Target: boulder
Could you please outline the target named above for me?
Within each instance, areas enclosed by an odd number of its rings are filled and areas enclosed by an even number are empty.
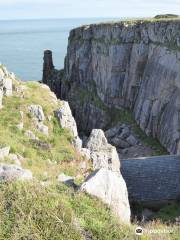
[[[94,172],[90,175],[88,176],[86,180],[82,185],[80,189],[83,191],[87,192],[87,193],[100,199],[101,200],[111,208],[116,216],[118,217],[121,222],[129,224],[130,222],[130,208],[128,198],[128,193],[127,191],[126,184],[120,173],[116,173],[104,168],[101,168],[101,169]]]
[[[93,129],[89,138],[87,142],[87,149],[91,150],[90,151],[90,155],[93,162],[93,169],[96,170],[101,168],[105,168],[113,171],[118,172],[120,171],[120,162],[118,154],[115,147],[109,144],[108,143],[103,131],[100,129]]]
[[[28,130],[26,131],[25,132],[25,136],[26,136],[33,140],[38,140],[38,139],[32,131]]]
[[[14,164],[20,166],[21,166],[21,162],[24,158],[22,156],[14,154],[9,154],[8,158],[9,156],[9,158],[13,163]]]
[[[105,133],[105,137],[106,135],[107,139],[115,137],[119,132],[121,130],[122,124],[120,123],[118,124],[110,129],[108,129]]]
[[[87,142],[86,147],[91,151],[99,151],[103,148],[108,145],[108,143],[104,133],[103,130],[99,129],[93,129],[89,138]]]
[[[130,144],[126,141],[122,139],[119,137],[115,137],[111,139],[110,142],[110,143],[119,148],[123,148],[122,149],[130,147]]]
[[[10,151],[10,147],[9,146],[7,147],[0,148],[0,159],[4,159],[3,158],[8,156]]]
[[[122,139],[127,139],[125,138],[129,137],[130,133],[130,130],[128,126],[125,126],[122,130],[121,134],[118,136]]]
[[[0,164],[0,181],[7,182],[7,181],[24,180],[32,180],[32,175],[31,171],[26,169],[22,169],[20,166],[12,165]]]
[[[38,122],[36,125],[37,130],[39,131],[43,134],[48,136],[49,132],[47,131],[49,131],[48,126],[44,125],[42,122]]]
[[[75,187],[76,186],[74,182],[74,178],[66,175],[63,173],[59,175],[57,181],[58,179],[58,182],[64,183],[66,185],[71,187]]]
[[[42,108],[43,107],[39,105],[35,105],[33,104],[28,107],[30,108],[28,108],[30,113],[40,121],[44,121],[45,119],[44,113]]]
[[[133,146],[138,144],[138,140],[132,135],[130,135],[126,140],[129,144]]]

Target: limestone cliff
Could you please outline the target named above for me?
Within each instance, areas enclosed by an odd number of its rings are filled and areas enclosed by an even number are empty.
[[[161,21],[143,21],[111,23],[85,26],[75,29],[70,32],[69,42],[67,54],[65,61],[64,72],[55,70],[50,71],[45,75],[49,80],[49,85],[60,97],[69,101],[78,125],[81,130],[89,131],[94,128],[105,128],[113,118],[112,112],[105,109],[119,108],[117,109],[126,108],[131,110],[137,123],[147,135],[151,135],[159,140],[163,146],[165,146],[170,153],[179,153],[180,139],[180,37],[180,20],[174,21],[165,20]]]

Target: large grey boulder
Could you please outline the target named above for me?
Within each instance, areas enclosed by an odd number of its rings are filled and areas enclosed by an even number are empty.
[[[40,121],[44,121],[45,119],[44,113],[42,107],[43,106],[33,104],[28,107],[30,108],[28,108],[30,113]]]
[[[69,130],[73,137],[73,144],[76,149],[80,150],[82,146],[82,142],[78,135],[77,126],[75,120],[73,116],[68,102],[64,101],[61,101],[61,106],[55,113],[57,117],[58,118],[62,128],[65,128]]]
[[[90,151],[91,158],[93,162],[93,169],[96,170],[101,168],[105,168],[113,171],[118,172],[120,171],[120,162],[118,154],[115,147],[109,144],[108,143],[103,131],[100,129],[93,129],[89,138],[87,142],[87,146],[86,146]]]
[[[32,180],[32,174],[30,170],[24,169],[19,166],[13,165],[0,164],[0,181],[6,182],[9,181],[22,180],[20,181],[27,180]]]
[[[82,185],[81,187],[81,191],[84,191],[91,195],[96,197],[103,201],[106,204],[113,210],[114,214],[118,217],[121,222],[129,224],[130,222],[130,208],[128,198],[128,194],[125,181],[124,180],[121,175],[121,174],[116,173],[104,168],[100,168],[102,169],[96,171],[90,175]]]

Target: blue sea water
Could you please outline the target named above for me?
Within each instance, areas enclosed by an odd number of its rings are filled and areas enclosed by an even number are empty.
[[[85,24],[116,20],[114,19],[55,19],[51,20],[14,20],[0,21],[0,62],[7,66],[8,70],[15,73],[20,79],[25,80],[41,80],[42,76],[43,54],[44,49],[51,49],[53,52],[54,66],[58,69],[62,68],[64,64],[64,58],[66,54],[67,48],[69,31],[74,28]]]

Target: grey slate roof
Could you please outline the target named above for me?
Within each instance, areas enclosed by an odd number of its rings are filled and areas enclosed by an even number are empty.
[[[131,159],[121,160],[121,171],[127,185],[129,196],[130,201],[142,203],[140,202],[161,202],[171,200],[175,200],[180,199],[180,156],[158,156],[156,157],[150,157]]]

